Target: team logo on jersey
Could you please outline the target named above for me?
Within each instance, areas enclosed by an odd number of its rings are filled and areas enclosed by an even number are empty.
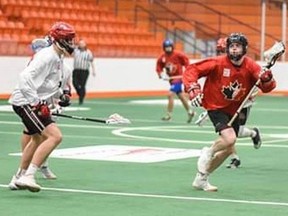
[[[242,88],[242,84],[239,83],[238,80],[237,80],[232,83],[230,81],[230,85],[222,87],[222,93],[224,94],[225,98],[225,99],[232,100],[236,100],[236,101],[240,99],[243,95],[246,89]]]
[[[223,72],[223,76],[226,77],[230,77],[230,69],[226,68],[224,68]]]
[[[165,64],[165,69],[166,73],[171,75],[171,74],[175,73],[176,69],[176,66],[172,63],[169,62]]]

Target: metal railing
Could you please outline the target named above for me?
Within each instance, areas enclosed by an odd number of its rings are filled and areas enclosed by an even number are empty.
[[[162,18],[158,16],[152,12],[148,9],[142,6],[137,4],[134,10],[134,17],[135,27],[137,27],[139,21],[140,13],[146,13],[148,16],[150,30],[156,36],[157,32],[161,31],[167,35],[172,35],[174,40],[184,44],[189,47],[190,46],[193,52],[191,53],[188,52],[187,54],[199,54],[204,57],[208,56],[207,55],[207,50],[211,50],[210,44],[206,44],[206,47],[202,48],[201,46],[197,44],[197,38],[192,36],[186,31],[177,27],[170,28],[160,23],[168,19],[162,17]],[[202,26],[198,21],[192,20],[187,20],[173,11],[166,7],[160,4],[166,12],[166,18],[170,13],[170,17],[174,17],[170,21],[171,23],[179,21],[185,22],[192,27],[190,29],[197,29],[197,32],[201,32],[201,34],[205,34],[214,39],[214,34],[210,34],[207,30],[208,28],[214,32],[218,31],[208,26]],[[156,1],[155,4],[159,4]]]

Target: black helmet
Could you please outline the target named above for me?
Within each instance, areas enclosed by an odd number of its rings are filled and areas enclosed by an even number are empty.
[[[231,60],[238,61],[247,53],[248,43],[248,41],[245,35],[241,33],[233,33],[227,38],[226,45],[226,51],[228,56]],[[237,43],[242,45],[243,49],[243,50],[242,54],[234,55],[230,54],[229,52],[229,48],[232,43]]]

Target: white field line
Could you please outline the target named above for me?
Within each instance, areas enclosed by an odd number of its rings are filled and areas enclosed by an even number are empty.
[[[163,126],[134,127],[129,126],[129,127],[120,128],[115,126],[106,126],[104,127],[100,125],[86,125],[64,124],[57,124],[61,127],[72,128],[84,128],[107,129],[114,129],[111,133],[118,137],[122,137],[130,139],[134,139],[149,140],[158,141],[173,142],[182,143],[201,144],[199,145],[207,144],[211,144],[211,140],[206,141],[200,140],[189,140],[181,139],[165,138],[159,137],[132,135],[126,133],[132,131],[166,131],[178,133],[192,133],[213,134],[213,126],[204,127],[192,126],[186,125],[188,126],[181,125],[171,126],[167,125]],[[276,140],[277,136],[275,137],[276,134],[265,134],[261,133],[263,137],[263,135],[267,137],[274,138],[269,140],[265,140],[265,145],[262,147],[288,148],[288,145],[278,145],[272,143],[287,142],[288,140],[285,136],[282,138]],[[237,146],[251,146],[251,142],[247,139],[240,138],[242,139],[238,139]],[[288,127],[284,126],[273,126],[273,128],[266,126],[260,126],[260,128],[265,128],[273,130],[278,129],[282,130],[283,129],[288,129]],[[68,135],[67,133],[66,137],[82,138],[91,139],[95,139],[95,136]],[[22,122],[12,121],[0,121],[0,124],[22,125]],[[10,132],[0,131],[1,134],[19,134],[15,132]],[[209,131],[205,130],[205,129],[209,128]],[[242,142],[246,140],[249,142]]]
[[[265,201],[249,200],[238,200],[230,199],[216,198],[194,197],[180,196],[176,196],[156,194],[147,194],[135,193],[115,192],[101,191],[87,190],[73,189],[65,188],[49,188],[43,187],[42,190],[47,191],[61,192],[72,193],[93,194],[100,195],[114,196],[131,197],[149,198],[164,199],[184,200],[189,201],[219,202],[226,203],[230,203],[249,204],[271,206],[283,206],[287,207],[288,203],[284,202]],[[5,188],[9,186],[4,184],[0,184],[0,187]]]
[[[152,127],[139,127],[121,128],[113,130],[112,133],[117,136],[121,136],[121,137],[138,139],[145,140],[161,141],[170,142],[184,143],[201,144],[211,144],[211,140],[209,141],[190,140],[178,139],[165,138],[148,136],[132,135],[126,133],[128,132],[137,130],[142,131],[144,130],[149,131],[168,131],[172,132],[173,130],[177,133],[183,131],[179,129],[179,128],[184,127],[184,126],[154,126]],[[284,142],[288,142],[288,139],[275,139],[271,140],[265,140],[265,145],[262,146],[274,148],[272,147],[288,148],[288,145],[277,145],[272,143]],[[214,132],[202,130],[195,130],[189,129],[191,130],[184,130],[185,132],[190,133],[205,133],[211,134]],[[243,143],[239,138],[237,144],[235,145],[240,146],[251,146],[251,142]],[[274,135],[272,134],[260,134],[267,136]],[[178,130],[173,129],[174,128],[178,128],[178,129]],[[187,128],[187,126],[186,125],[185,128]],[[268,145],[271,144],[273,145]]]

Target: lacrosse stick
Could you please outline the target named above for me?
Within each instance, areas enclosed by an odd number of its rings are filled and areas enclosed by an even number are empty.
[[[266,65],[262,67],[262,72],[263,72],[268,69],[269,69],[274,65],[277,60],[285,51],[285,46],[283,42],[275,42],[275,43],[271,48],[264,52],[264,59],[266,63]],[[228,126],[231,126],[236,118],[237,118],[239,114],[245,105],[246,103],[256,90],[261,81],[260,78],[259,78],[250,91],[236,112],[231,119],[228,124]]]
[[[181,80],[183,76],[182,75],[170,76],[170,78],[166,72],[161,72],[160,76],[162,80],[167,81],[175,79],[180,79],[181,77]]]
[[[178,79],[182,78],[184,76],[180,75],[176,75],[178,76],[173,76],[169,77],[169,80]]]
[[[199,126],[203,126],[204,123],[206,123],[204,122],[208,120],[208,113],[209,112],[205,111],[203,112],[199,115],[197,121],[196,119],[195,124]]]
[[[100,119],[90,118],[78,116],[72,116],[59,113],[52,113],[53,116],[55,116],[67,118],[79,120],[89,121],[101,123],[108,124],[129,124],[131,123],[129,119],[125,118],[120,115],[116,113],[109,116],[106,120],[104,119]]]

